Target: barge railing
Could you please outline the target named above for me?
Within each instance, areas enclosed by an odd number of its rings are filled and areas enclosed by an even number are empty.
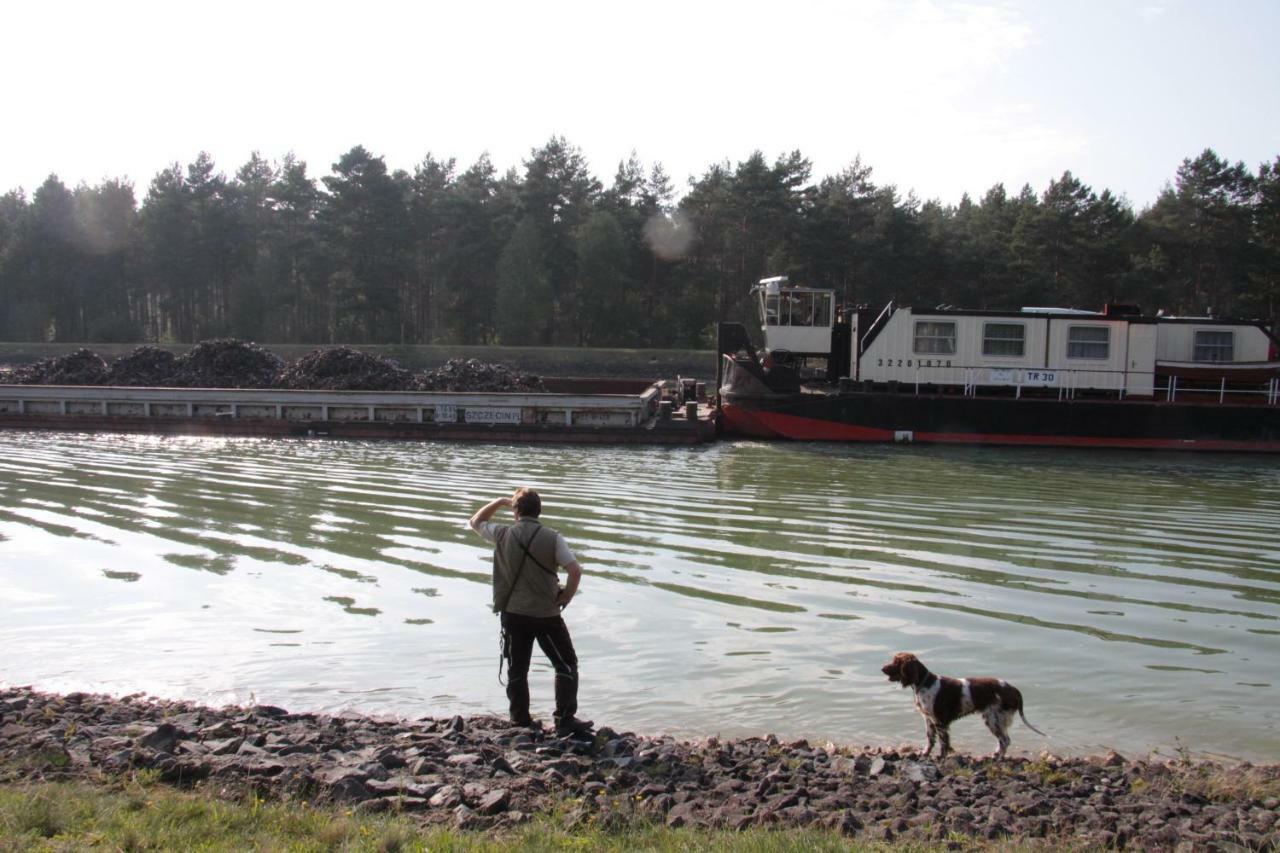
[[[638,426],[656,413],[660,391],[655,386],[638,395],[611,394],[446,392],[395,392],[247,389],[164,388],[101,386],[0,385],[0,414],[35,415],[85,415],[102,417],[272,419],[294,422],[490,423],[551,424],[562,426]]]
[[[1252,400],[1270,406],[1280,405],[1280,377],[1248,378],[1226,374],[1188,379],[1160,371],[1145,372],[1071,368],[1041,368],[974,366],[941,367],[926,365],[912,365],[911,383],[915,394],[931,393],[939,387],[959,387],[963,396],[976,397],[982,388],[1011,388],[1016,398],[1023,398],[1024,391],[1056,389],[1058,400],[1074,400],[1083,392],[1094,391],[1112,393],[1123,399],[1134,396],[1174,402],[1187,398],[1203,400],[1210,396],[1222,405]],[[874,384],[901,385],[901,371],[895,369],[897,377],[874,380]],[[1129,390],[1135,386],[1151,390],[1149,394]]]

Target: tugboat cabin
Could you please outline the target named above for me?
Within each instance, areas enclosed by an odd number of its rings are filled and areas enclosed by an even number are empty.
[[[1274,403],[1280,390],[1280,360],[1278,339],[1259,322],[1203,317],[1143,316],[1135,305],[1107,305],[1101,312],[1032,306],[1018,311],[920,310],[891,303],[877,314],[864,308],[846,310],[837,304],[835,290],[793,286],[785,275],[763,279],[752,289],[765,342],[764,366],[782,365],[801,379],[846,380],[866,390],[912,386],[917,392],[958,392],[971,396],[982,394],[1052,394],[1064,399],[1080,394],[1126,398],[1176,398],[1178,394],[1251,391]]]

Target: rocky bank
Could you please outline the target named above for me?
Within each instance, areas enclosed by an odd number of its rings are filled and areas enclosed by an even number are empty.
[[[1115,848],[1268,850],[1280,848],[1280,765],[1222,767],[1204,762],[1130,761],[1114,753],[1094,758],[1013,758],[997,763],[961,755],[937,763],[909,750],[837,747],[768,737],[690,742],[600,728],[592,740],[559,738],[546,731],[516,728],[496,717],[408,720],[292,712],[270,706],[212,708],[139,696],[53,695],[15,686],[0,689],[0,779],[114,776],[147,769],[169,784],[232,792],[250,790],[281,800],[338,801],[357,811],[402,810],[429,822],[496,831],[546,812],[566,821],[621,826],[640,817],[680,827],[825,826],[863,839],[982,840],[1036,839]]]

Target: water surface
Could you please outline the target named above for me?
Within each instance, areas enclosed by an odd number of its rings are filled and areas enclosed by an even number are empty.
[[[738,442],[683,449],[188,438],[0,432],[0,681],[57,690],[137,691],[214,703],[260,701],[301,709],[413,715],[502,712],[506,701],[497,678],[497,621],[488,611],[489,550],[464,524],[475,507],[522,484],[544,493],[544,520],[566,533],[588,574],[567,615],[581,657],[583,713],[617,728],[695,736],[773,733],[857,745],[922,740],[922,726],[907,693],[887,684],[878,668],[897,650],[913,650],[938,673],[1004,676],[1023,689],[1030,718],[1050,739],[1015,725],[1014,751],[1177,750],[1280,761],[1280,460],[1246,457]],[[974,718],[952,729],[959,749],[989,751],[995,742]],[[549,717],[552,675],[535,661],[534,711]]]

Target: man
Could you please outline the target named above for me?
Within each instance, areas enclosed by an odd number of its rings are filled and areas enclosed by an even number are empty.
[[[577,657],[566,625],[560,613],[575,596],[583,572],[562,535],[540,523],[541,499],[533,489],[520,488],[510,498],[496,498],[479,509],[470,519],[470,528],[494,545],[493,570],[493,610],[500,615],[503,640],[502,646],[508,669],[507,693],[511,721],[520,726],[537,727],[530,714],[528,676],[533,646],[536,642],[555,670],[555,727],[557,734],[568,736],[589,733],[593,723],[576,719],[578,683]],[[511,508],[516,522],[507,526],[489,520],[501,507]],[[564,568],[568,581],[562,589],[558,584],[557,566]]]

